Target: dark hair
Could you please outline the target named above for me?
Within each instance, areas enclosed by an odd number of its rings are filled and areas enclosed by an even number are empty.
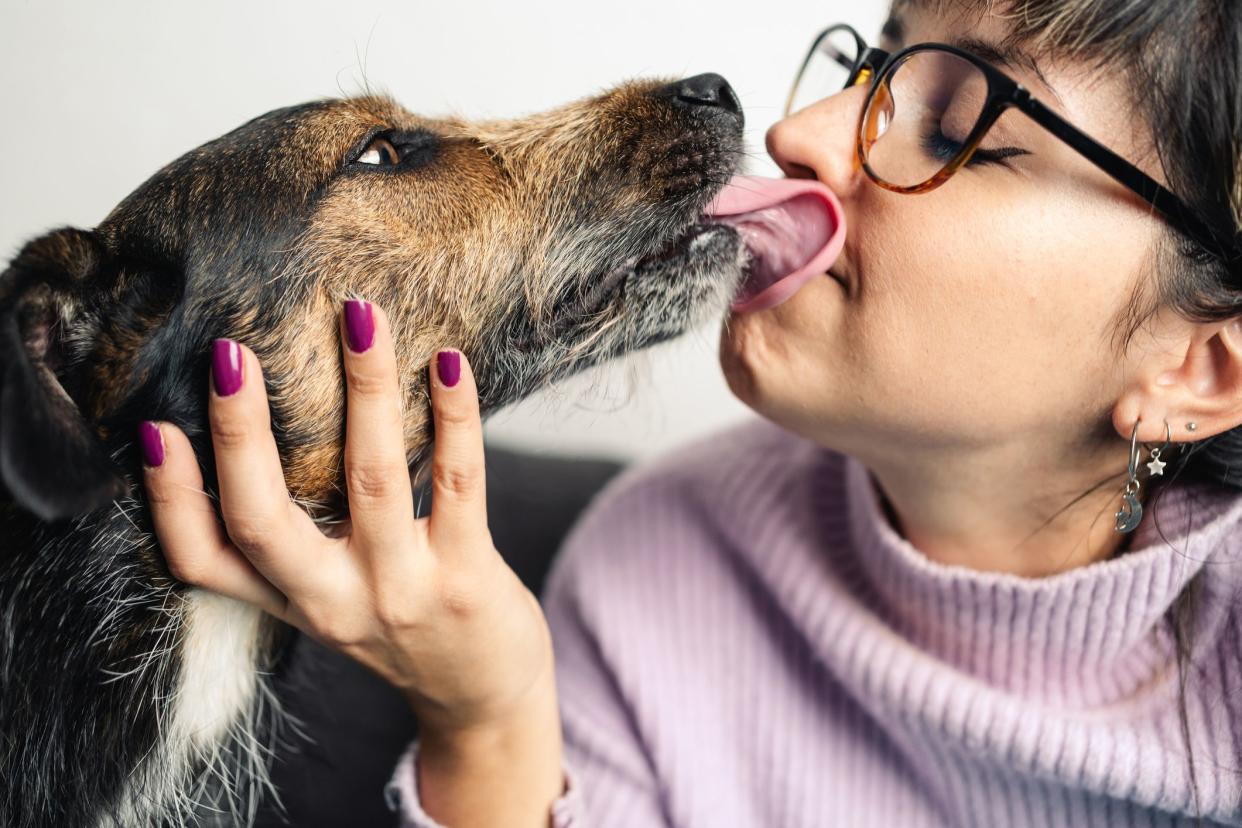
[[[1013,0],[993,11],[1008,23],[1008,39],[1041,57],[1070,59],[1127,77],[1133,109],[1143,117],[1168,185],[1210,226],[1235,245],[1224,257],[1210,255],[1171,228],[1155,259],[1153,278],[1140,286],[1117,320],[1118,343],[1123,349],[1146,320],[1160,308],[1168,308],[1195,322],[1217,322],[1242,315],[1242,155],[1242,4],[1236,0]],[[1172,457],[1169,477],[1150,494],[1157,496],[1180,477],[1242,490],[1242,426],[1221,434],[1186,444]],[[1185,698],[1192,667],[1189,654],[1197,603],[1203,599],[1198,577],[1181,594],[1166,617],[1176,647],[1179,672],[1180,718],[1197,812],[1201,813]],[[939,3],[969,10],[992,9],[992,0],[949,0]]]

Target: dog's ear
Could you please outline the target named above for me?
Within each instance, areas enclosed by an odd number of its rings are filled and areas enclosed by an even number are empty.
[[[89,424],[58,378],[57,369],[63,366],[71,336],[77,329],[108,256],[93,233],[68,228],[54,231],[27,244],[0,277],[0,483],[15,502],[46,521],[82,515],[108,504],[126,490],[126,484],[94,428]]]

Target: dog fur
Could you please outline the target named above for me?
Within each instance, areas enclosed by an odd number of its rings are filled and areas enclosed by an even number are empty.
[[[742,119],[734,93],[716,76],[688,81],[637,82],[532,118],[484,122],[419,117],[384,96],[322,101],[270,112],[172,162],[131,194],[93,231],[63,228],[27,243],[0,278],[0,824],[7,826],[243,824],[251,820],[266,786],[267,759],[281,716],[267,678],[279,669],[292,632],[249,606],[183,585],[169,570],[151,533],[134,436],[142,419],[171,421],[191,436],[211,491],[215,481],[206,411],[209,345],[218,336],[247,343],[263,363],[288,490],[327,528],[348,510],[342,467],[344,398],[337,316],[344,299],[363,298],[380,304],[391,318],[402,382],[406,440],[411,469],[418,471],[432,442],[424,365],[439,347],[457,345],[472,361],[485,414],[591,364],[674,336],[725,309],[741,278],[743,249],[735,230],[703,222],[703,209],[739,166]],[[360,161],[377,140],[392,142],[401,163],[377,166]]]

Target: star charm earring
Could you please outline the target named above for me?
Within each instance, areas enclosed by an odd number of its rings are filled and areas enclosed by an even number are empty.
[[[1161,460],[1162,451],[1168,448],[1171,438],[1171,434],[1169,425],[1166,419],[1166,440],[1164,446],[1152,449],[1150,453],[1150,461],[1146,464],[1151,476],[1163,476],[1163,471],[1167,464]]]
[[[1151,450],[1151,460],[1146,464],[1151,476],[1162,476],[1166,463],[1160,460],[1160,448]]]

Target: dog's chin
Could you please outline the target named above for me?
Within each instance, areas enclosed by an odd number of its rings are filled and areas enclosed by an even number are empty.
[[[570,376],[593,365],[676,337],[701,324],[723,318],[743,281],[746,256],[743,240],[734,228],[701,217],[685,226],[651,253],[596,270],[597,275],[585,281],[587,287],[562,300],[553,311],[550,324],[534,328],[523,318],[506,342],[524,353],[522,362],[532,373],[500,383],[499,376],[485,370],[486,410],[493,410],[516,400],[545,383]]]
[[[745,250],[739,234],[731,227],[702,220],[693,224],[672,242],[654,254],[621,265],[608,272],[597,284],[594,310],[586,314],[598,324],[614,328],[601,355],[604,359],[624,352],[643,348],[677,336],[707,320],[720,317],[726,310],[744,278]]]
[[[686,293],[695,294],[701,286],[696,283],[714,274],[714,278],[729,281],[732,270],[742,268],[740,236],[732,228],[703,220],[694,224],[671,243],[654,254],[631,260],[615,267],[598,279],[590,295],[584,297],[584,309],[588,313],[601,311],[617,299],[638,292],[650,295],[658,291],[676,304],[685,303]],[[658,279],[659,284],[645,284]],[[691,310],[683,305],[678,310]]]

